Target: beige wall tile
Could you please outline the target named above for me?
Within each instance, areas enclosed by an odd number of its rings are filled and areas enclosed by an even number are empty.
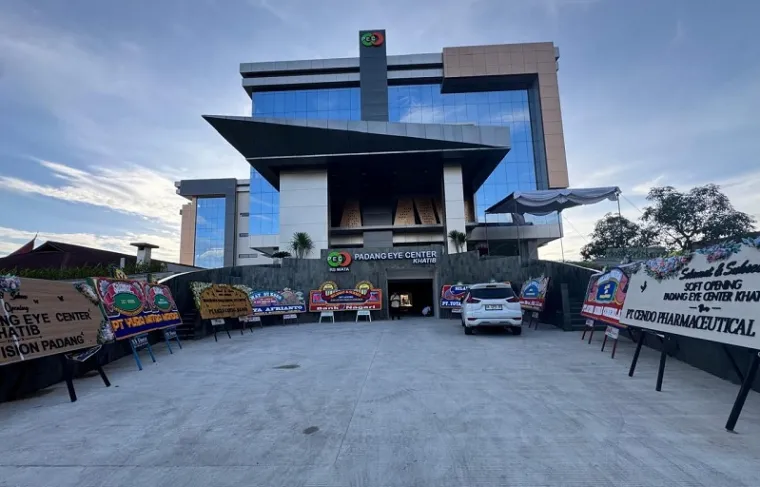
[[[542,106],[542,119],[544,124],[548,123],[557,122],[561,123],[562,119],[561,118],[561,114],[560,110],[545,110]]]
[[[526,73],[533,74],[537,74],[538,72],[538,67],[536,63],[530,63],[526,62],[523,66],[523,72]]]
[[[487,75],[487,66],[484,64],[476,64],[473,68],[473,75],[476,76],[483,76]]]
[[[543,62],[550,62],[552,63],[556,61],[553,51],[537,51],[535,52],[536,56],[536,61],[540,63]]]
[[[545,135],[552,135],[563,134],[562,124],[561,121],[551,121],[543,120],[544,132]]]
[[[553,111],[560,111],[560,104],[559,99],[556,95],[555,97],[547,96],[550,94],[545,92],[550,90],[543,91],[542,89],[540,96],[541,106],[542,110],[550,112]]]
[[[496,66],[500,65],[498,52],[487,52],[485,55],[485,61],[487,66]]]
[[[539,74],[547,74],[556,73],[557,69],[556,68],[556,62],[552,61],[553,62],[538,62],[537,65],[538,69],[537,70]]]
[[[476,54],[478,53],[474,54],[473,55],[473,67],[478,67],[482,66],[485,67],[486,63],[486,58],[484,53]]]
[[[471,52],[474,54],[485,54],[485,47],[487,46],[481,46],[470,46]]]
[[[537,64],[538,60],[537,57],[536,52],[531,50],[528,50],[523,53],[524,58],[524,62],[527,64]]]
[[[499,64],[502,65],[510,65],[511,63],[510,53],[506,52],[501,52],[498,54]]]
[[[567,171],[550,171],[548,174],[549,183],[549,187],[553,189],[558,188],[565,188],[569,187],[569,179]]]
[[[462,67],[472,67],[473,65],[473,55],[471,54],[463,54],[459,56],[459,66]]]
[[[448,77],[457,77],[461,76],[461,68],[458,66],[451,66],[445,70],[445,76]]]
[[[444,63],[444,67],[449,66],[458,66],[459,64],[459,55],[447,55],[443,57]]]
[[[510,54],[510,64],[515,65],[523,65],[525,64],[525,60],[524,55],[522,52],[514,52]]]
[[[474,76],[474,72],[473,68],[471,66],[467,67],[460,67],[460,76]]]
[[[504,67],[497,65],[487,65],[486,68],[486,75],[491,75],[512,74],[508,72],[504,72]]]
[[[555,146],[553,147],[546,147],[547,163],[547,170],[566,170],[566,153],[564,147],[559,147]]]
[[[544,138],[546,147],[548,152],[550,148],[555,148],[560,149],[564,152],[564,138],[562,134],[546,134]]]

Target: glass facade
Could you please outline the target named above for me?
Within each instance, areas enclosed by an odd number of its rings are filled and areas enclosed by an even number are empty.
[[[284,118],[311,119],[360,120],[361,109],[359,88],[335,88],[333,89],[319,89],[264,92],[252,94],[253,110],[253,116],[260,116]]]
[[[389,117],[391,122],[496,125],[510,127],[511,149],[475,195],[476,218],[483,222],[485,210],[512,192],[518,190],[533,190],[537,188],[530,115],[527,90],[441,94],[439,84],[389,86]],[[488,222],[511,222],[510,215],[491,215]],[[528,215],[525,219],[542,224],[546,217],[532,217]]]
[[[225,220],[225,197],[205,197],[197,199],[196,206],[195,241],[194,265],[206,268],[224,267]]]
[[[252,110],[253,116],[306,119],[359,120],[361,111],[359,88],[337,88],[331,89],[296,90],[252,93]],[[249,234],[254,235],[279,235],[279,194],[255,169],[251,168],[250,179]]]

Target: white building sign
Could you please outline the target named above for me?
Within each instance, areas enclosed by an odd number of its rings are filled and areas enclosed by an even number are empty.
[[[373,253],[355,253],[353,257],[353,261],[396,260],[411,260],[411,264],[435,264],[437,261],[437,251],[433,250],[428,250],[426,251],[385,252]]]
[[[679,335],[760,350],[760,324],[756,323],[760,318],[760,240],[746,240],[743,244],[729,243],[700,250],[690,256],[651,260],[640,264],[631,276],[620,321],[625,324],[670,334]]]

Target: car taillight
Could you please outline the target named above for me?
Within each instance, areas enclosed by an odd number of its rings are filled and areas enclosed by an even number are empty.
[[[517,297],[513,296],[514,297],[507,298],[506,302],[513,303],[519,302],[519,299]]]
[[[466,301],[468,303],[479,303],[480,301],[481,300],[470,296]]]

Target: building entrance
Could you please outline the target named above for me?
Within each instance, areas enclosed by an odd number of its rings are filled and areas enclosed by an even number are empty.
[[[390,303],[390,297],[395,293],[399,294],[401,302],[401,308],[400,313],[402,317],[423,317],[422,311],[426,307],[430,307],[430,312],[429,316],[433,316],[434,312],[434,292],[432,279],[399,279],[397,280],[388,280],[388,303]]]

